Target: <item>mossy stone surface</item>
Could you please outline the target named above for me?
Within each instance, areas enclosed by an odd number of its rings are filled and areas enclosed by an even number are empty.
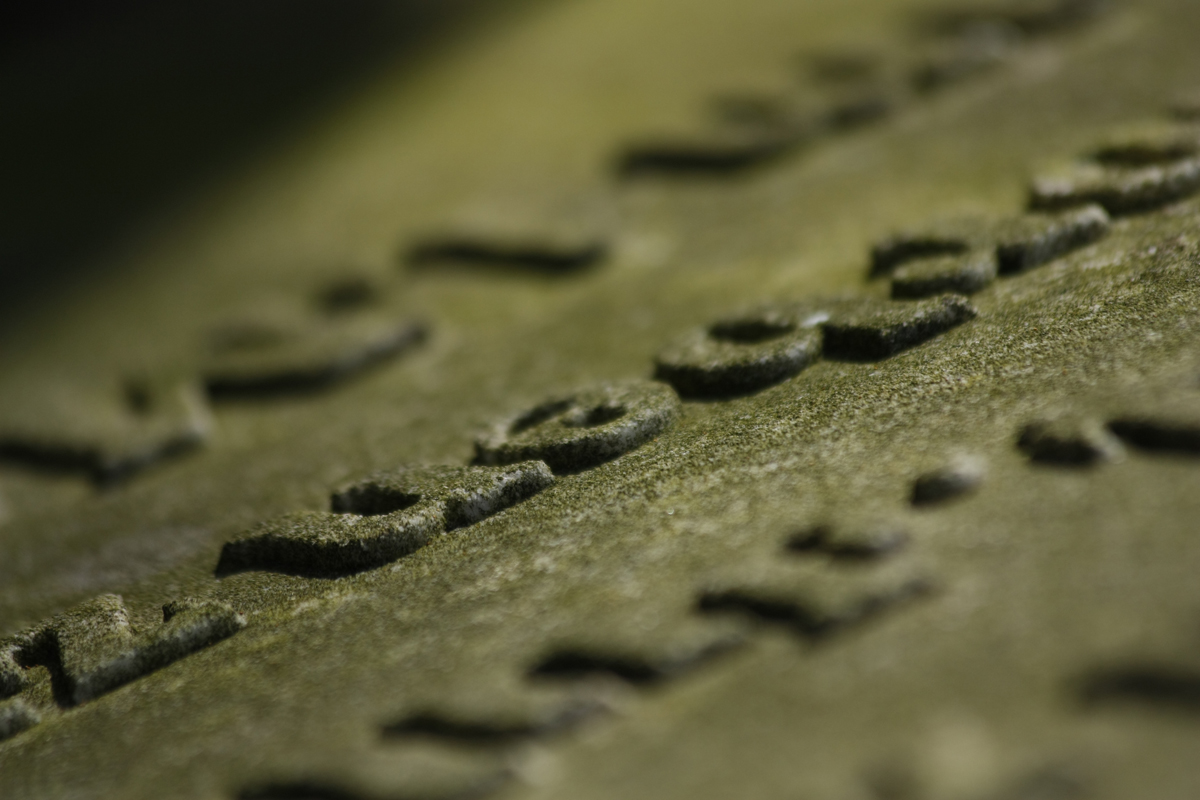
[[[1088,156],[1113,126],[1158,119],[1200,76],[1200,8],[1179,0],[1119,4],[1086,24],[1030,34],[987,70],[911,97],[870,125],[839,129],[742,172],[622,179],[616,168],[629,143],[662,129],[706,130],[702,109],[720,91],[795,90],[795,54],[867,49],[907,76],[931,51],[913,31],[926,6],[868,0],[714,2],[591,0],[528,5],[407,74],[383,75],[351,104],[110,258],[113,271],[13,320],[0,355],[0,395],[16,398],[51,372],[121,374],[144,363],[201,371],[211,328],[257,296],[306,304],[350,271],[379,282],[389,314],[430,324],[424,342],[325,391],[213,400],[214,427],[204,447],[101,491],[78,475],[0,468],[0,632],[0,726],[0,797],[31,798],[446,797],[494,791],[509,798],[912,798],[1200,796],[1193,693],[1200,661],[1195,573],[1200,560],[1196,453],[1121,425],[1132,420],[1172,442],[1190,442],[1200,401],[1200,200],[1170,197],[1112,221],[1107,236],[978,290],[961,316],[904,350],[820,361],[747,396],[680,403],[669,424],[613,458],[562,473],[540,491],[378,567],[330,578],[259,569],[217,575],[221,548],[258,524],[290,514],[328,514],[331,492],[403,466],[467,467],[479,437],[521,410],[600,384],[651,380],[655,355],[680,334],[750,307],[831,297],[889,306],[887,281],[868,281],[872,243],[940,218],[1020,216],[1044,161]],[[61,703],[29,633],[103,595],[120,595],[131,637],[173,627],[161,610],[174,600],[231,610],[246,626],[167,665],[75,705]],[[546,231],[580,213],[607,232],[605,259],[553,277],[528,269],[412,270],[406,256],[432,233],[501,224]],[[1084,468],[1032,458],[1018,443],[1028,424],[1070,413],[1122,438],[1127,455]],[[913,505],[916,482],[966,458],[981,466],[968,492]]]

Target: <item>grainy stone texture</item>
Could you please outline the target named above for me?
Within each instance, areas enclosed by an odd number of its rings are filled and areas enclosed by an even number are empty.
[[[667,346],[655,358],[655,377],[670,383],[683,397],[725,397],[748,393],[773,385],[800,372],[819,357],[821,348],[820,324],[828,315],[816,309],[770,308],[720,321],[688,332]]]
[[[501,468],[477,467],[411,467],[379,473],[334,493],[331,504],[334,512],[298,512],[262,524],[224,545],[216,572],[221,575],[250,570],[266,570],[310,576],[334,577],[378,567],[416,552],[445,531],[476,523],[541,491],[554,481],[546,464],[532,460]]]
[[[378,473],[334,493],[331,503],[333,511],[369,515],[385,514],[413,506],[424,500],[440,503],[447,530],[451,530],[476,523],[539,492],[553,483],[553,475],[543,462],[527,461],[500,468],[464,467],[433,467],[403,468]]]
[[[1108,232],[1110,221],[1103,208],[1089,204],[1079,209],[1055,214],[1030,214],[1010,220],[1000,225],[997,232],[996,255],[1001,273],[1008,274],[1016,273],[1038,266],[1098,240]]]
[[[144,361],[203,375],[207,331],[282,297],[319,331],[364,317],[430,321],[425,343],[319,392],[283,392],[215,403],[207,446],[101,490],[75,474],[0,467],[0,632],[1,714],[39,722],[0,741],[0,797],[230,800],[241,797],[444,797],[717,799],[1197,798],[1194,751],[1199,497],[1195,454],[1155,443],[1186,441],[1200,393],[1200,204],[1193,196],[1114,216],[1105,236],[997,279],[964,299],[888,300],[890,278],[927,251],[864,277],[864,255],[892,231],[923,231],[929,220],[977,217],[988,249],[1001,221],[1020,218],[1029,182],[1047,158],[1091,158],[1110,130],[1163,118],[1174,98],[1196,88],[1200,7],[1177,0],[1114,4],[1105,16],[1080,1],[955,5],[968,21],[928,29],[925,3],[874,1],[583,0],[529,5],[406,73],[384,75],[324,121],[157,226],[155,236],[111,253],[92,282],[8,321],[0,354],[0,399],[9,404],[52,374],[122,376]],[[495,444],[516,460],[622,424],[615,407],[646,402],[671,422],[590,459],[529,468],[530,485],[555,482],[491,515],[494,479],[469,484],[456,528],[434,511],[422,548],[332,574],[256,568],[213,574],[223,547],[264,522],[307,513],[312,523],[264,528],[284,549],[370,552],[357,533],[406,509],[414,477],[403,465],[469,465],[480,429],[556,397],[573,401]],[[708,135],[713,97],[760,91],[821,115],[867,85],[889,87],[890,110],[859,124],[821,125],[820,134],[747,169],[618,181],[613,158],[655,129]],[[654,360],[682,331],[753,308],[793,304],[824,307],[823,354],[791,377],[738,396],[679,401],[654,374]],[[408,268],[402,261],[434,231],[484,231],[446,221],[498,217],[512,198],[556,193],[607,196],[606,257],[583,270]],[[1017,443],[1026,426],[1065,411],[1098,421],[1127,453],[1084,470],[1036,460]],[[183,652],[242,618],[236,633],[75,703],[49,633],[58,623],[98,669],[127,652]],[[981,20],[985,23],[1004,22],[1002,60],[920,92],[917,71]],[[986,460],[987,478],[949,501],[912,506],[914,481],[961,453]],[[836,333],[864,335],[843,357]],[[824,52],[825,78],[803,70]]]
[[[964,217],[936,221],[923,228],[900,232],[874,244],[871,249],[871,276],[888,275],[895,269],[910,261],[937,256],[966,255],[972,249],[987,247],[992,237],[992,223],[981,217]]]
[[[896,269],[892,274],[891,295],[894,299],[918,299],[947,293],[972,294],[983,289],[995,279],[998,273],[998,261],[995,253],[990,250],[978,250],[962,255],[937,256],[912,261]]]
[[[18,647],[17,643],[11,643],[0,649],[0,697],[6,697],[17,693],[27,684],[23,669],[16,659]]]
[[[878,303],[864,302],[860,307],[835,314],[824,326],[824,342],[823,351],[828,357],[858,361],[866,361],[883,359],[922,343],[975,317],[977,312],[965,298],[951,293],[911,303]]]
[[[1109,214],[1118,215],[1137,213],[1158,208],[1200,192],[1200,159],[1190,158],[1162,165],[1132,167],[1085,163],[1063,168],[1059,174],[1044,176],[1035,180],[1031,188],[1030,207],[1036,210],[1055,210],[1093,203],[1104,207]]]
[[[604,383],[548,400],[530,409],[496,424],[491,432],[476,441],[476,461],[482,464],[507,464],[533,459],[544,461],[557,472],[578,471],[611,460],[645,444],[668,428],[679,414],[679,399],[669,386],[647,381],[630,381],[623,383]]]

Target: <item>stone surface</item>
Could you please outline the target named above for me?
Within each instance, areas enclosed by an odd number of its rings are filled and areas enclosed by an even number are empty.
[[[471,266],[503,270],[522,270],[543,274],[567,274],[595,265],[605,257],[607,248],[603,242],[585,239],[487,237],[465,233],[445,235],[416,245],[408,256],[409,263],[420,268],[443,266]]]
[[[908,543],[910,537],[902,523],[878,520],[866,522],[846,520],[836,523],[824,523],[804,528],[788,538],[786,545],[789,551],[807,554],[820,553],[839,559],[854,560],[874,560],[894,554]]]
[[[33,469],[81,474],[102,485],[119,482],[154,464],[192,451],[206,440],[212,424],[207,401],[197,382],[168,375],[132,376],[122,381],[117,373],[103,377],[84,375],[71,379],[55,376],[29,383],[5,397],[0,407],[0,459]]]
[[[1044,463],[1085,466],[1120,458],[1124,451],[1119,440],[1097,419],[1067,414],[1059,414],[1031,422],[1022,429],[1018,438],[1018,445],[1032,460]]]
[[[174,601],[163,607],[163,625],[138,632],[131,627],[127,610],[122,597],[112,594],[99,596],[55,617],[46,624],[9,640],[5,645],[15,656],[15,660],[22,668],[39,667],[48,670],[56,703],[65,708],[89,701],[230,636],[244,627],[246,620],[221,601],[197,601],[189,599]],[[29,727],[38,721],[37,712],[31,712]]]
[[[684,397],[726,397],[756,391],[797,374],[819,357],[821,346],[819,322],[827,315],[818,310],[776,308],[760,310],[689,331],[658,354],[655,360],[655,376],[671,384]]]
[[[977,217],[963,217],[935,221],[925,227],[896,233],[874,244],[871,249],[871,276],[887,275],[897,268],[911,261],[940,256],[963,256],[973,249],[986,247],[992,239],[992,225],[988,220]]]
[[[1010,220],[1000,225],[997,234],[996,255],[1001,273],[1011,274],[1038,266],[1101,239],[1108,231],[1111,222],[1102,207],[1089,205],[1079,209],[1056,214],[1030,214]]]
[[[986,466],[983,460],[977,456],[959,455],[950,460],[947,464],[921,474],[914,480],[911,496],[913,505],[924,506],[941,503],[961,496],[979,489],[986,476]]]
[[[522,5],[420,59],[420,69],[380,74],[313,128],[297,129],[196,206],[165,209],[152,237],[115,247],[88,281],[3,320],[0,406],[64,374],[68,385],[114,386],[140,364],[176,366],[195,383],[223,320],[273,321],[277,302],[317,341],[357,319],[427,320],[426,341],[322,390],[215,397],[207,446],[101,489],[72,475],[2,465],[0,470],[0,714],[11,734],[0,743],[0,797],[27,798],[451,797],[944,799],[1198,797],[1195,749],[1197,460],[1189,448],[1200,363],[1200,203],[1179,194],[1113,217],[1104,236],[1059,250],[1056,236],[1023,238],[1023,264],[963,299],[888,300],[891,278],[936,253],[898,249],[873,278],[864,275],[863,255],[895,231],[928,231],[938,219],[981,219],[958,253],[993,248],[1006,221],[1025,219],[1025,190],[1047,159],[1078,156],[1110,178],[1178,166],[1099,164],[1095,148],[1113,131],[1166,118],[1200,73],[1195,4],[1169,0],[1104,5],[1087,2],[977,3],[933,10],[920,2],[748,0],[735,6],[692,0],[583,0]],[[680,400],[654,375],[656,358],[682,333],[747,309],[796,305],[821,309],[822,354],[790,377],[743,394]],[[818,132],[780,154],[712,180],[619,180],[613,156],[656,129],[698,136],[737,122],[710,118],[713,98],[757,92],[816,112]],[[558,239],[555,202],[530,216],[521,198],[602,196],[604,258],[578,270],[407,261],[413,248],[448,231],[496,242],[506,206],[539,248]],[[923,93],[913,85],[917,71],[982,23],[1007,44],[1003,59]],[[257,529],[265,553],[323,565],[322,550],[352,554],[330,573],[267,565],[215,571],[224,546]],[[960,452],[985,460],[987,478],[946,501],[913,506],[914,481],[953,465]],[[384,558],[360,558],[389,536],[359,536],[441,488],[446,499]],[[1126,456],[1079,470],[1051,457],[1118,439]],[[831,119],[876,86],[894,100],[887,113]],[[85,398],[68,420],[126,408],[107,388]],[[1020,442],[1022,430],[1063,413],[1090,421]],[[482,429],[485,449],[502,472],[465,472]],[[578,436],[588,444],[555,464],[525,465]],[[66,659],[95,695],[75,703],[59,655]],[[644,407],[663,425],[621,427]],[[402,465],[444,464],[420,480]],[[158,663],[150,672],[108,666]]]
[[[40,715],[23,700],[17,699],[0,702],[0,741],[16,735],[36,725],[40,720]]]
[[[474,524],[541,491],[554,481],[546,464],[532,461],[501,468],[475,467],[411,467],[380,473],[332,494],[332,512],[298,512],[262,524],[224,545],[216,571],[220,576],[253,569],[320,577],[334,577],[379,567],[416,552],[445,531]]]
[[[1107,424],[1110,430],[1131,446],[1150,452],[1188,454],[1200,454],[1200,393],[1190,396],[1153,399],[1134,404],[1115,415]]]
[[[428,332],[423,324],[404,320],[394,320],[368,311],[349,315],[338,314],[313,317],[285,314],[275,319],[253,317],[224,324],[210,334],[212,354],[203,370],[203,378],[209,393],[217,398],[268,397],[313,391],[335,384],[398,355],[424,340]]]
[[[1055,210],[1094,203],[1104,207],[1109,214],[1120,215],[1148,211],[1190,196],[1200,190],[1200,159],[1189,158],[1164,165],[1130,167],[1083,163],[1064,168],[1060,174],[1040,177],[1033,182],[1030,197],[1030,208],[1037,210]]]
[[[934,298],[908,303],[863,303],[859,308],[838,313],[825,323],[823,351],[828,357],[856,361],[866,361],[883,359],[920,344],[975,317],[977,312],[961,295],[945,294]]]
[[[989,250],[978,250],[962,255],[937,256],[916,260],[897,268],[892,274],[891,285],[891,296],[895,299],[919,299],[947,293],[972,294],[983,289],[995,279],[998,273],[998,262],[995,254]]]
[[[507,464],[533,459],[544,461],[557,472],[575,471],[595,466],[643,445],[667,429],[678,417],[679,401],[671,387],[646,381],[631,381],[623,383],[604,383],[551,399],[495,425],[492,431],[476,440],[476,461],[482,464]]]

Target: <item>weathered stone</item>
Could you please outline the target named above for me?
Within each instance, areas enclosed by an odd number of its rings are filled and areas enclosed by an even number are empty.
[[[720,397],[749,393],[777,383],[798,373],[820,357],[821,339],[818,324],[825,316],[786,308],[763,309],[692,330],[669,345],[655,358],[655,377],[669,383],[684,397]]]
[[[190,452],[206,441],[212,424],[208,406],[198,383],[190,379],[160,375],[90,381],[51,381],[27,387],[7,404],[0,403],[0,459],[44,470],[82,473],[100,485],[111,485],[167,459]]]
[[[0,741],[10,738],[38,724],[42,720],[37,711],[22,699],[17,698],[0,702]]]
[[[608,248],[604,242],[590,239],[571,240],[498,238],[474,237],[468,234],[447,235],[417,244],[408,255],[409,263],[416,267],[427,268],[438,266],[472,266],[490,269],[523,271],[552,275],[569,274],[595,265],[605,258]]]
[[[1082,163],[1064,170],[1059,174],[1036,179],[1031,188],[1030,207],[1035,210],[1059,210],[1087,204],[1099,204],[1111,215],[1123,215],[1149,211],[1190,196],[1200,190],[1200,159],[1191,158],[1163,165],[1133,167],[1114,167],[1091,163]]]
[[[871,249],[871,277],[885,275],[908,262],[938,256],[966,255],[969,251],[990,245],[993,224],[988,220],[978,217],[963,217],[937,221],[926,227],[894,234],[873,245]]]
[[[334,493],[331,504],[335,512],[298,512],[260,525],[224,545],[217,568],[220,575],[249,570],[263,570],[321,577],[334,577],[379,567],[414,553],[443,532],[476,523],[539,492],[554,480],[548,468],[542,462],[530,461],[503,467],[413,467],[379,473]]]
[[[825,523],[803,529],[789,537],[786,543],[787,550],[796,553],[821,553],[835,558],[856,561],[869,561],[893,555],[903,548],[909,541],[909,535],[902,524],[885,521],[874,521],[866,524],[847,521],[839,523]]]
[[[1001,273],[1008,274],[1020,272],[1040,265],[1101,239],[1109,230],[1109,218],[1101,206],[1090,205],[1055,214],[1028,214],[1003,223],[997,232],[996,255]]]
[[[582,0],[523,9],[442,52],[434,40],[411,77],[392,71],[339,104],[347,117],[317,120],[309,140],[286,142],[211,187],[211,201],[165,206],[150,238],[118,236],[86,282],[9,316],[0,344],[0,401],[54,371],[125,375],[131,362],[162,363],[196,376],[195,338],[252,296],[251,323],[277,298],[293,298],[309,331],[365,318],[428,319],[435,334],[403,361],[330,392],[281,392],[274,402],[220,403],[208,445],[166,468],[98,493],[80,481],[10,466],[0,469],[0,625],[6,692],[43,722],[0,742],[0,797],[39,798],[452,797],[502,790],[531,799],[616,797],[1074,798],[1086,795],[1195,797],[1187,690],[1195,669],[1196,467],[1193,455],[1148,448],[1115,423],[1130,457],[1091,470],[1050,467],[1016,444],[1022,428],[1060,407],[1174,431],[1195,399],[1200,207],[1191,199],[1119,220],[1083,251],[1070,236],[1021,234],[1016,268],[971,296],[975,320],[931,337],[874,319],[879,309],[911,316],[921,302],[886,302],[889,283],[944,253],[906,253],[869,281],[855,264],[878,233],[977,210],[983,225],[960,253],[995,252],[1034,165],[1061,150],[1092,159],[1098,126],[1144,115],[1200,70],[1195,3],[1148,0],[1094,28],[1029,21],[1029,7],[1059,13],[1071,3],[973,3],[949,10],[1018,33],[1002,62],[922,96],[905,84],[944,39],[971,40],[964,29],[923,34],[918,5],[746,2],[733,13],[707,1]],[[647,374],[672,337],[736,309],[788,302],[829,313],[812,324],[832,350],[774,388],[677,404],[669,429],[601,465],[569,468],[539,495],[514,505],[505,488],[545,484],[550,464],[519,477],[459,485],[445,466],[424,490],[399,463],[467,464],[480,425],[569,388]],[[700,140],[716,125],[752,130],[760,123],[685,119],[734,86],[773,78],[773,93],[814,113],[816,130],[787,152],[706,181],[614,181],[611,156],[639,132],[680,123]],[[273,551],[377,547],[354,538],[453,483],[427,546],[373,568],[212,570],[230,535],[335,498],[337,511]],[[220,603],[247,621],[234,636],[82,703],[71,700],[51,634],[56,615],[100,594],[121,593],[133,651],[184,650],[230,623]],[[573,241],[605,244],[595,268],[574,266],[553,212],[516,211],[513,231],[492,224],[529,195],[601,194],[614,209],[610,228]],[[959,451],[987,459],[988,478],[970,498],[912,508],[913,481]],[[532,242],[517,261],[432,261],[415,270],[396,262],[441,232],[483,243]],[[594,429],[538,419],[505,443],[604,429],[604,400],[559,410]],[[53,171],[18,141],[12,148],[56,200],[49,237],[75,235]],[[860,41],[878,56],[873,66],[845,62],[820,79],[806,70],[813,52],[852,52]],[[892,359],[835,340],[855,314],[869,341],[913,347]],[[36,216],[40,195],[9,170],[22,209],[3,217],[14,231]],[[1050,434],[1026,445],[1057,458],[1088,436]],[[130,87],[83,46],[93,86]],[[1182,393],[1179,409],[1126,400],[1172,385]],[[25,124],[20,92],[6,91],[6,129]],[[89,131],[88,151],[105,139],[94,124],[62,124],[54,130]],[[68,172],[76,149],[46,146]],[[335,8],[321,13],[323,32],[338,32]],[[331,279],[328,263],[359,265]],[[188,108],[205,101],[187,82]]]
[[[1167,164],[1200,156],[1200,128],[1164,122],[1141,126],[1114,134],[1096,148],[1091,156],[1097,162],[1119,166],[1135,167],[1158,164]]]
[[[416,506],[422,502],[433,502],[442,505],[447,530],[451,530],[476,523],[535,494],[553,483],[553,476],[543,462],[529,461],[498,468],[470,467],[434,467],[404,468],[378,473],[334,493],[331,503],[335,512],[369,515],[384,515]]]
[[[1124,451],[1120,443],[1098,420],[1067,415],[1060,415],[1031,422],[1021,430],[1017,444],[1034,461],[1047,463],[1085,466],[1119,458]]]
[[[623,383],[605,383],[552,399],[495,425],[491,432],[476,440],[476,461],[482,464],[507,464],[530,460],[543,460],[557,473],[587,468],[615,458],[648,442],[668,427],[678,415],[679,399],[668,385],[645,381],[628,381]]]
[[[975,317],[977,312],[964,298],[951,294],[930,299],[907,303],[875,304],[866,302],[858,309],[838,313],[825,324],[824,352],[828,357],[850,360],[880,360],[920,344]]]
[[[926,506],[945,502],[977,490],[982,484],[986,475],[986,466],[980,458],[972,456],[957,456],[943,466],[924,473],[917,477],[913,484],[910,501],[916,506]]]
[[[966,254],[938,256],[912,261],[898,268],[892,273],[891,296],[895,299],[919,299],[947,293],[972,294],[985,288],[993,282],[999,272],[996,255],[990,250],[977,250]]]
[[[311,392],[333,385],[397,356],[425,340],[428,331],[424,324],[407,320],[398,320],[374,313],[260,321],[255,319],[228,323],[211,333],[211,357],[204,368],[204,380],[210,394],[216,398],[265,397]]]

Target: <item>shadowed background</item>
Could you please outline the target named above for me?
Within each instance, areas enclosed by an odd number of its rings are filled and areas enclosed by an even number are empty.
[[[310,0],[179,0],[175,2],[54,0],[6,6],[0,13],[0,253],[0,312],[26,305],[70,278],[96,255],[210,183],[269,148],[292,126],[328,110],[377,66],[415,59],[486,9],[510,4],[495,0],[355,0],[333,3]]]

